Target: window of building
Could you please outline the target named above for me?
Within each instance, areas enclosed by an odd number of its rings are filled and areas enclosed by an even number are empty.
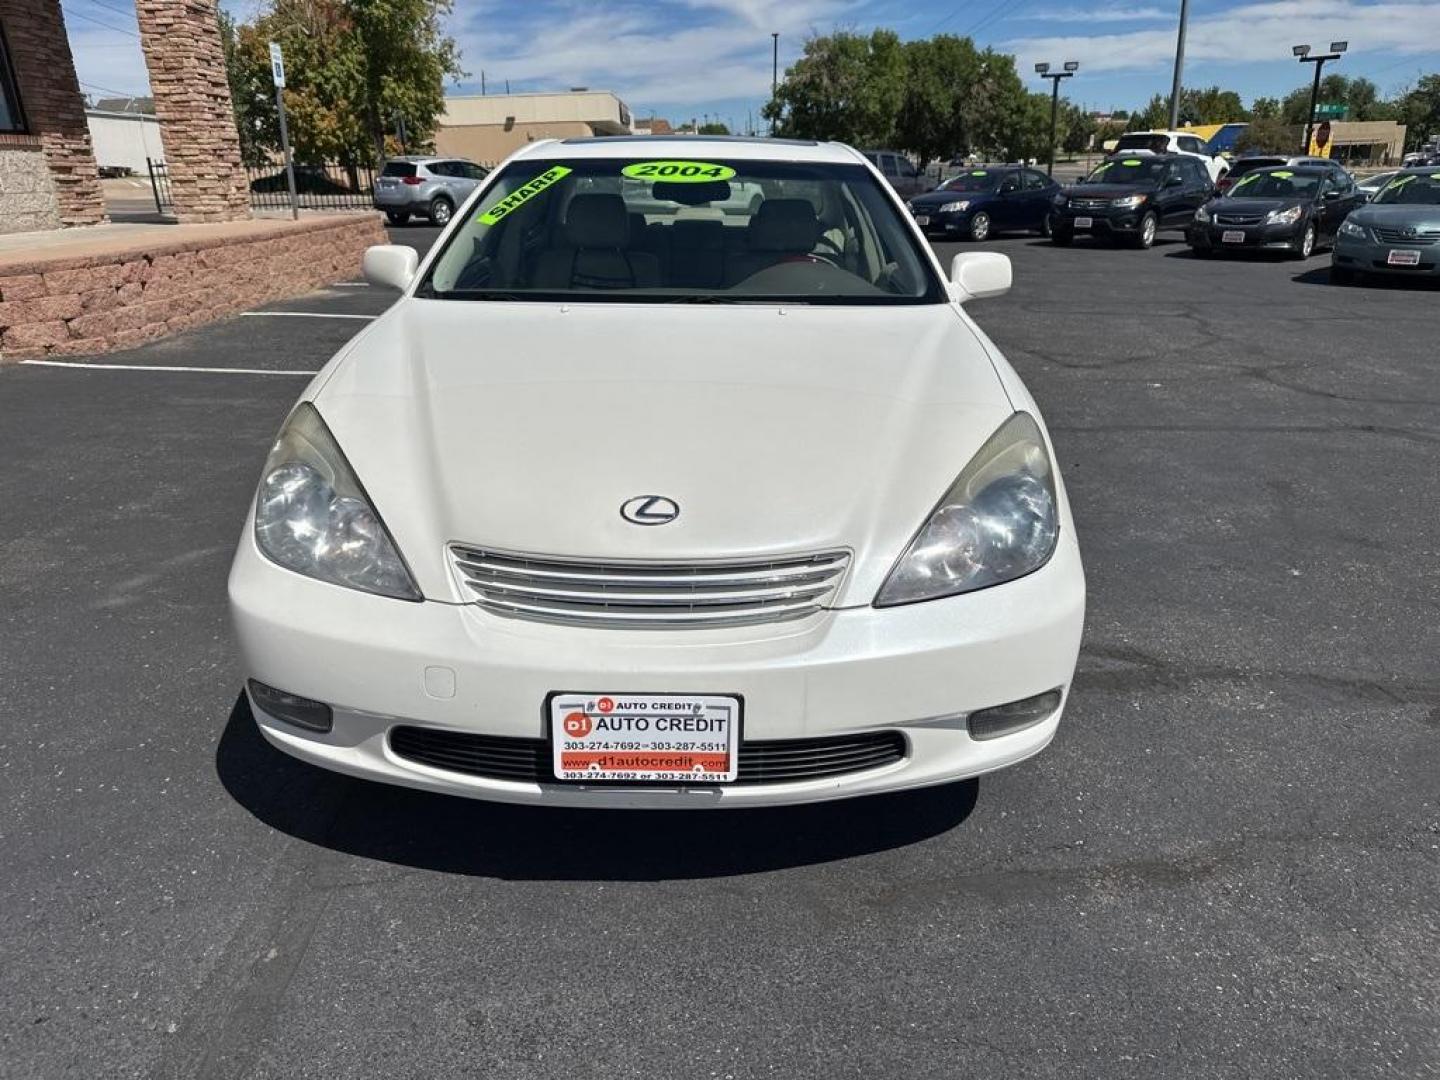
[[[27,130],[3,26],[0,26],[0,133],[22,133]]]

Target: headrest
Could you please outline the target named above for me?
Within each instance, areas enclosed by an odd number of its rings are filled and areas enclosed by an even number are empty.
[[[803,253],[811,252],[822,231],[813,206],[809,200],[801,198],[778,198],[764,200],[748,228],[749,245],[752,250]]]
[[[582,194],[574,197],[569,204],[566,216],[566,236],[571,245],[578,248],[620,249],[625,245],[629,235],[630,225],[626,206],[622,197],[616,194]]]

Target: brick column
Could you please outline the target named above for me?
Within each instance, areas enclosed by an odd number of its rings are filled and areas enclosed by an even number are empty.
[[[248,187],[242,164],[218,21],[218,0],[136,0],[136,10],[156,113],[161,129],[176,216],[182,222],[226,221],[250,218]]]
[[[104,222],[105,208],[79,86],[58,0],[0,0],[0,15],[10,47],[23,108],[30,131],[37,140],[52,182],[60,224],[67,226]]]

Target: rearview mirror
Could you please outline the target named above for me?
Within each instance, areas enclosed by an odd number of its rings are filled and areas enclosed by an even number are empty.
[[[1323,197],[1324,201],[1335,201],[1339,199],[1341,194],[1340,192],[1331,190],[1324,192]]]
[[[1170,176],[1165,182],[1165,187],[1175,187],[1182,186],[1185,182],[1183,178],[1178,176]]]
[[[955,255],[950,268],[950,296],[955,302],[962,303],[972,299],[982,299],[1000,296],[1008,292],[1012,283],[1012,267],[1008,256],[991,252],[966,252]]]
[[[402,245],[377,245],[369,247],[365,252],[362,261],[362,272],[367,281],[374,285],[391,287],[403,291],[412,281],[418,266],[418,254],[415,249]]]

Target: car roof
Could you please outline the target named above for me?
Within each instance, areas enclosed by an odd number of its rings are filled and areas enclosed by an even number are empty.
[[[843,143],[763,138],[688,136],[622,136],[536,141],[516,152],[514,160],[576,158],[640,157],[654,159],[688,160],[707,153],[730,160],[757,160],[854,164],[864,160],[860,152]]]

